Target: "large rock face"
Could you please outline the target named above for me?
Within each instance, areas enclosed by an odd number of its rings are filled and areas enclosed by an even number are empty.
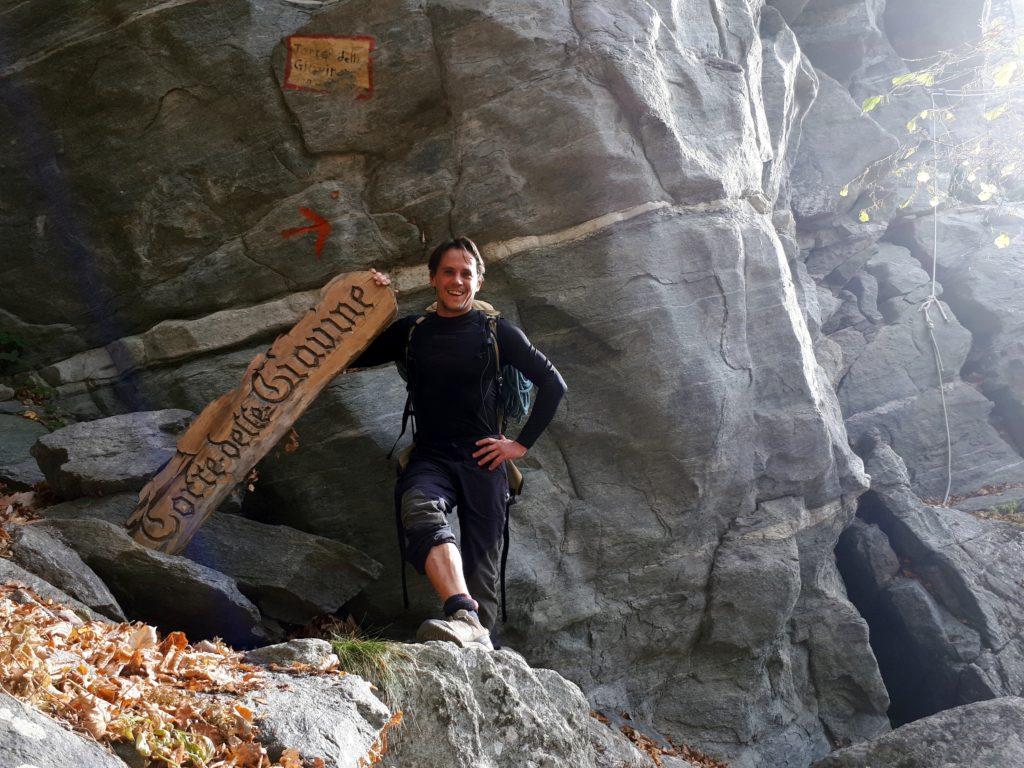
[[[861,188],[838,189],[896,147],[897,112],[876,124],[852,98],[902,66],[884,35],[883,4],[872,0],[676,3],[353,0],[342,3],[204,0],[156,5],[70,3],[55,18],[42,0],[27,0],[5,15],[0,64],[0,168],[6,180],[0,223],[7,233],[0,315],[74,416],[89,419],[154,408],[198,409],[233,385],[253,355],[307,306],[311,291],[339,271],[375,266],[394,272],[407,311],[430,303],[421,262],[431,246],[453,234],[473,235],[488,258],[486,294],[562,369],[571,390],[554,424],[524,462],[529,492],[513,512],[508,641],[532,662],[557,669],[578,684],[594,706],[628,710],[666,733],[745,766],[806,765],[837,745],[885,731],[887,699],[861,618],[848,601],[831,552],[869,481],[847,441],[880,431],[906,464],[913,494],[941,497],[945,484],[945,430],[934,418],[944,393],[972,460],[956,468],[954,494],[1019,480],[1019,454],[987,420],[1015,409],[1015,370],[997,361],[1017,356],[1013,322],[1000,325],[983,352],[967,297],[951,289],[945,298],[958,316],[935,335],[949,366],[939,380],[916,308],[922,296],[918,229],[899,240],[911,253],[883,242],[891,211],[860,224]],[[264,520],[353,543],[387,568],[348,607],[377,624],[391,623],[401,612],[391,508],[392,468],[382,459],[397,429],[404,392],[392,370],[341,376],[298,423],[300,451],[267,457],[249,511]],[[296,65],[286,49],[290,34],[373,39],[372,74],[360,89],[344,78],[323,91],[290,88]],[[306,221],[307,208],[333,227],[320,254],[309,236],[283,236]],[[413,612],[394,626],[401,633],[434,609],[434,598],[419,580]],[[980,393],[952,370],[966,360],[985,380]]]
[[[788,254],[769,214],[787,205],[789,167],[817,81],[779,13],[719,3],[681,15],[669,4],[350,1],[315,9],[257,1],[198,2],[105,17],[84,3],[65,10],[76,32],[27,34],[37,7],[29,2],[10,19],[7,76],[22,110],[1,129],[21,152],[6,153],[4,166],[24,204],[4,215],[16,247],[4,267],[19,274],[4,303],[72,408],[88,418],[155,406],[198,409],[233,383],[262,337],[278,330],[290,304],[245,314],[240,308],[312,289],[340,270],[376,265],[397,271],[408,310],[428,304],[418,264],[429,246],[453,232],[472,234],[489,257],[489,296],[557,363],[571,386],[566,405],[527,463],[529,493],[514,515],[509,641],[532,661],[556,668],[578,683],[596,705],[630,710],[667,732],[745,765],[809,762],[836,741],[866,738],[885,729],[885,698],[862,623],[842,593],[830,552],[867,481],[846,440],[838,404],[815,357]],[[389,567],[360,599],[371,620],[392,621],[399,606],[390,505],[391,470],[381,457],[398,421],[403,391],[391,372],[342,376],[299,423],[300,451],[263,462],[258,490],[266,519],[351,541]],[[287,89],[285,35],[362,35],[374,38],[372,93]],[[307,207],[329,220],[334,229],[319,259],[307,239],[281,237]],[[67,261],[80,278],[38,303],[31,287]],[[33,142],[24,127],[27,118],[53,125],[55,140]],[[433,605],[420,584],[416,621]]]

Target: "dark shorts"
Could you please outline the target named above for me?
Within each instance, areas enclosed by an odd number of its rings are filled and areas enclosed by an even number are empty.
[[[454,510],[458,515],[461,540],[458,544],[462,557],[464,574],[471,594],[480,604],[481,622],[490,627],[494,625],[497,615],[497,600],[502,541],[508,497],[508,481],[503,468],[492,471],[478,465],[472,454],[477,448],[474,441],[426,446],[417,445],[396,484],[395,501],[399,508],[404,531],[406,559],[423,575],[427,553],[435,546],[446,543],[457,543],[447,517]]]

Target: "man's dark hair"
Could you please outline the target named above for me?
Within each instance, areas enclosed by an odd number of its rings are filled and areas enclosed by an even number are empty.
[[[435,275],[442,257],[447,251],[452,249],[465,251],[473,257],[477,267],[478,278],[482,278],[485,271],[484,261],[476,245],[471,239],[464,237],[458,237],[438,245],[431,254],[428,260],[428,268],[430,276]]]

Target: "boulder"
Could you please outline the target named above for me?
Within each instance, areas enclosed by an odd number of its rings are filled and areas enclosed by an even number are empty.
[[[34,708],[0,690],[0,742],[4,746],[0,752],[0,768],[44,768],[62,766],[74,766],[78,768],[125,768],[125,764],[89,737],[77,734]]]
[[[1016,768],[1024,763],[1024,698],[1004,697],[957,707],[905,725],[873,740],[842,749],[815,763],[813,768],[874,768],[878,766],[897,766],[904,768]]]
[[[68,500],[83,496],[101,496],[129,490],[139,491],[153,474],[174,455],[177,438],[194,416],[192,412],[174,409],[160,411],[131,413],[68,426],[40,438],[32,449],[32,453],[53,489]]]
[[[319,756],[327,768],[347,768],[369,758],[370,748],[376,744],[381,730],[390,719],[390,711],[374,694],[370,684],[358,675],[333,673],[324,675],[294,676],[282,673],[267,673],[267,685],[232,699],[252,710],[261,740],[273,760],[277,760],[285,749],[295,749],[310,763]]]
[[[87,564],[101,577],[130,619],[151,623],[163,631],[182,630],[193,640],[217,636],[234,645],[243,647],[257,645],[265,638],[258,609],[239,591],[234,579],[180,556],[173,556],[147,549],[134,542],[123,528],[102,520],[52,518],[37,524],[45,531],[53,533],[78,553]]]
[[[69,608],[75,613],[85,620],[107,621],[108,619],[74,598],[8,559],[0,557],[0,583],[9,584],[14,584],[29,588],[43,599]]]
[[[400,729],[381,765],[391,768],[431,768],[442,765],[487,765],[496,768],[519,768],[524,765],[551,766],[594,766],[595,756],[590,737],[590,706],[577,687],[551,670],[531,668],[515,651],[488,652],[481,649],[463,649],[449,643],[430,642],[421,646],[408,646],[406,661],[395,661],[398,684],[389,692],[404,715]]]
[[[382,566],[359,550],[341,542],[307,533],[285,526],[264,524],[236,515],[218,512],[208,518],[182,555],[201,565],[226,575],[236,582],[239,590],[257,605],[265,617],[296,624],[306,624],[316,615],[335,612],[381,573]],[[117,494],[99,499],[80,499],[44,509],[42,513],[48,519],[99,518],[122,528],[138,502],[136,494]]]
[[[0,482],[13,489],[22,490],[29,488],[44,478],[31,454],[32,447],[38,439],[48,434],[48,430],[38,422],[15,415],[0,414]]]
[[[928,329],[920,312],[903,302],[904,309],[887,323],[881,324],[882,317],[876,313],[867,343],[862,347],[847,369],[837,391],[844,415],[848,418],[857,413],[877,408],[891,402],[915,397],[927,390],[937,391],[941,380]],[[947,307],[949,322],[939,320],[933,332],[942,359],[944,383],[954,380],[971,347],[971,334],[958,323]],[[939,308],[932,308],[933,315],[938,316]]]
[[[310,534],[283,525],[268,525],[230,514],[215,514],[210,517],[198,531],[183,553],[185,557],[235,578],[240,590],[258,606],[262,614],[271,618],[295,624],[306,624],[316,615],[333,613],[382,573],[383,566],[357,549],[342,542]]]
[[[34,573],[96,611],[118,621],[124,621],[125,617],[115,598],[99,577],[86,565],[75,551],[37,525],[18,525],[7,528],[11,534],[10,555],[15,563]]]
[[[301,638],[286,642],[254,649],[248,652],[245,657],[247,662],[268,665],[272,664],[285,667],[295,664],[307,665],[319,668],[325,668],[338,663],[338,659],[329,642],[325,640],[312,638]]]

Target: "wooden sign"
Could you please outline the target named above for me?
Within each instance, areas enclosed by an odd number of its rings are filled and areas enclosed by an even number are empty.
[[[134,539],[149,548],[172,554],[182,551],[200,526],[230,492],[290,429],[297,419],[331,380],[346,368],[395,317],[398,309],[391,288],[375,284],[369,271],[339,275],[321,290],[322,299],[286,334],[278,337],[267,352],[259,354],[247,367],[241,385],[208,405],[178,441],[176,454],[140,492],[139,503],[126,524]]]
[[[366,36],[293,35],[286,38],[286,56],[284,86],[289,89],[322,92],[355,91],[358,98],[369,98],[373,89],[373,75],[371,54],[374,48],[374,38]]]

